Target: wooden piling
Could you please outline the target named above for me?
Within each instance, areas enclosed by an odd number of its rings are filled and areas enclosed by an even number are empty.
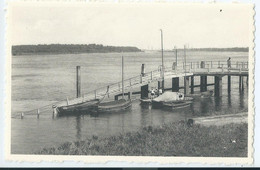
[[[54,104],[52,107],[53,109],[53,114],[52,116],[54,119],[55,115],[57,115],[57,108]]]
[[[189,78],[190,77],[186,76],[184,78],[184,94],[188,94],[189,90]]]
[[[222,76],[216,76],[214,77],[215,81],[214,89],[215,93],[215,96],[220,97],[218,96],[222,96]]]
[[[172,78],[172,92],[178,92],[179,90],[179,77],[174,77],[176,78]]]
[[[200,76],[200,91],[203,92],[207,91],[207,76]]]
[[[141,99],[143,99],[148,98],[149,88],[148,83],[147,85],[141,86]]]
[[[24,117],[24,113],[22,112],[20,116],[22,120]]]
[[[194,76],[191,76],[191,94],[194,94]]]
[[[231,90],[231,77],[232,76],[228,75],[228,94],[230,94]]]
[[[78,99],[81,95],[81,77],[80,70],[80,66],[77,66],[76,69],[76,82],[77,80],[76,85],[77,87],[76,91],[76,95]]]
[[[141,75],[144,76],[145,74],[145,64],[142,64],[141,69]]]
[[[67,96],[66,101],[67,99],[67,105],[69,105],[69,100]]]
[[[131,100],[132,96],[132,91],[129,91],[128,94],[128,99]]]
[[[207,91],[207,76],[203,75],[204,76],[200,76],[200,91],[203,92]],[[201,61],[201,68],[205,68],[205,62],[203,61]]]

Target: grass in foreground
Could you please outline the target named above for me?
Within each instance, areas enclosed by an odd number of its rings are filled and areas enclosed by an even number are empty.
[[[67,142],[57,147],[45,148],[34,154],[45,154],[68,155],[116,155],[139,156],[195,156],[218,157],[247,157],[247,142],[248,126],[246,123],[242,124],[230,124],[222,126],[214,126],[206,127],[195,124],[193,127],[189,127],[183,122],[179,122],[160,126],[161,127],[147,127],[137,132],[131,132],[105,138],[99,138],[95,135],[90,139],[86,139],[85,141]]]

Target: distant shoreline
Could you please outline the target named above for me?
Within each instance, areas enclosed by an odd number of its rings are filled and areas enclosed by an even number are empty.
[[[158,52],[161,50],[142,50],[136,47],[126,46],[105,46],[97,44],[90,44],[86,45],[82,44],[52,44],[48,45],[18,45],[12,46],[12,54],[13,56],[26,55],[49,55],[70,54],[76,54],[97,53],[112,53],[131,52]],[[246,47],[234,47],[230,48],[188,48],[187,51],[202,51],[221,52],[248,52],[250,48]],[[164,52],[175,52],[175,48],[171,50],[164,50]],[[179,51],[183,51],[183,49],[176,49]]]
[[[12,46],[12,55],[16,56],[17,55],[43,55],[64,54],[72,54],[93,53],[112,53],[131,52],[142,52],[142,50],[141,50],[136,47],[126,46],[105,46],[98,44],[87,44],[89,45],[83,44],[52,44],[48,45],[18,45]]]

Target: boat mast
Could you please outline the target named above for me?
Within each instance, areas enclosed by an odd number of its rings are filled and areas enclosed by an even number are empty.
[[[176,55],[175,53],[176,59],[176,69],[177,67],[177,47],[175,45],[175,51]]]
[[[161,33],[161,46],[162,60],[162,80],[164,80],[164,63],[163,50],[163,33],[162,29],[160,29]],[[163,88],[164,88],[164,87],[163,86]]]
[[[185,79],[186,77],[186,45],[184,45],[184,64],[185,62],[184,66],[185,74]]]
[[[124,58],[122,55],[122,97],[124,100]]]

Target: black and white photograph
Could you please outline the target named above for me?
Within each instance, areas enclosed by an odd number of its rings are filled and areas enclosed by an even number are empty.
[[[254,114],[253,93],[253,74],[254,60],[253,55],[254,21],[253,17],[254,13],[253,4],[245,3],[175,3],[143,2],[139,3],[121,2],[116,3],[100,2],[57,2],[16,1],[8,3],[8,41],[9,59],[6,67],[10,69],[8,82],[10,94],[7,107],[7,119],[9,130],[6,141],[8,158],[16,160],[84,160],[84,156],[92,156],[88,161],[95,160],[96,155],[101,160],[129,160],[144,161],[166,159],[171,162],[190,162],[245,163],[252,163]]]

